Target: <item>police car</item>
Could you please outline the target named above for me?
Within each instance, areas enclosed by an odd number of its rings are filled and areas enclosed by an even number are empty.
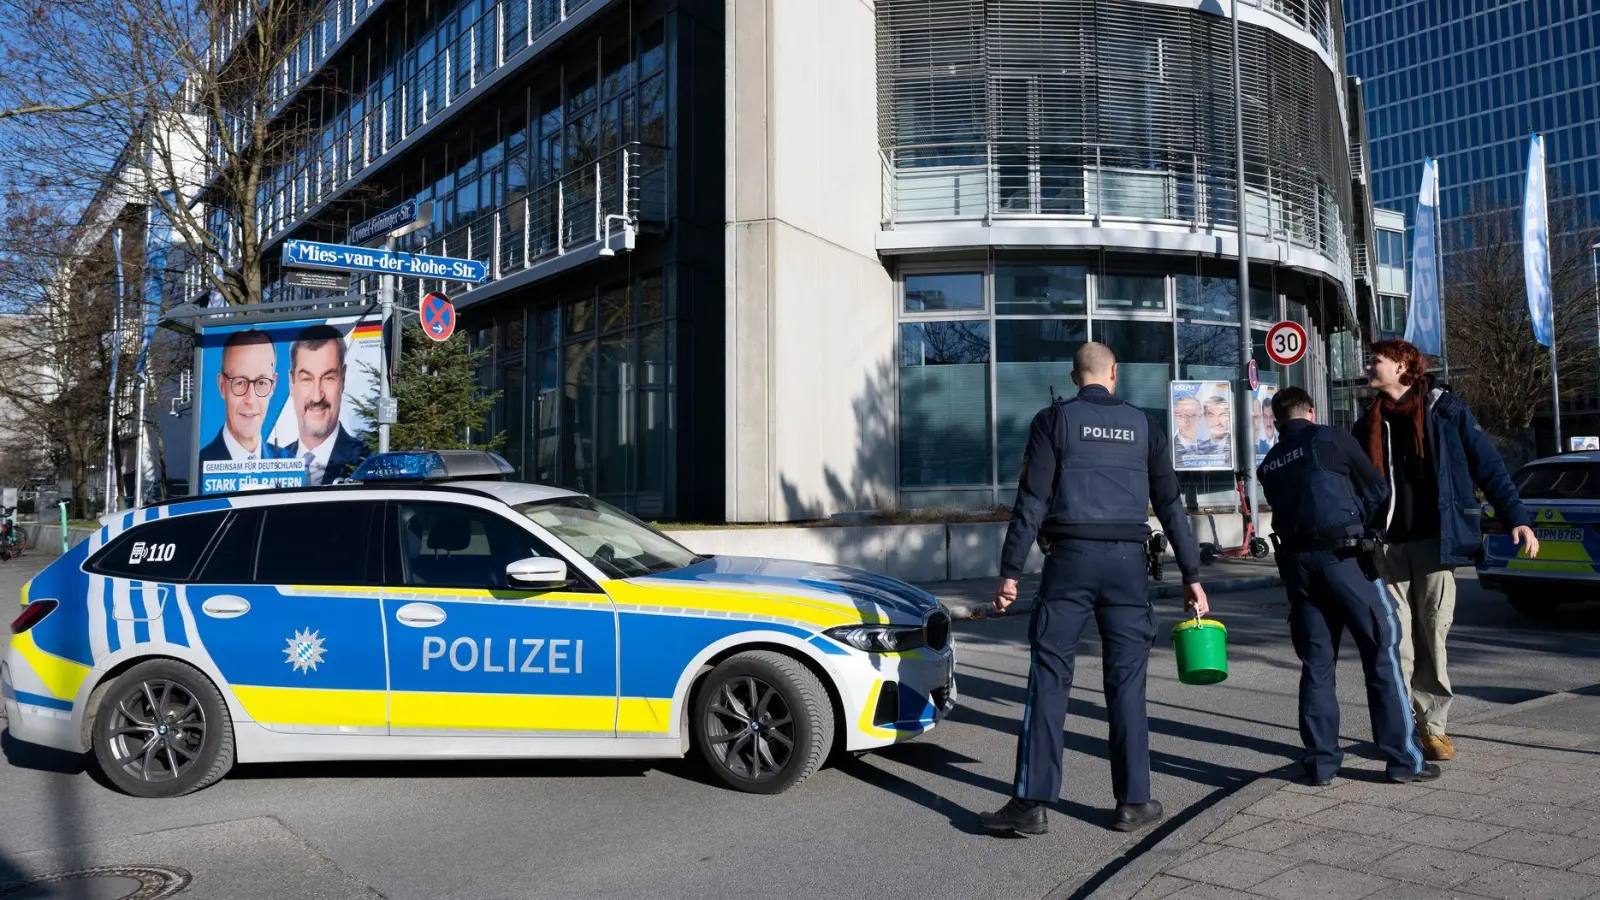
[[[1496,518],[1492,508],[1486,505],[1482,512],[1483,539],[1480,560],[1476,567],[1480,583],[1486,588],[1506,592],[1513,608],[1529,618],[1549,618],[1562,604],[1600,597],[1600,452],[1573,452],[1535,460],[1519,470],[1514,479],[1521,498],[1529,512],[1541,548],[1537,559],[1529,559],[1523,549],[1513,544],[1505,521]]]
[[[235,762],[512,757],[679,758],[694,750],[729,787],[777,794],[810,775],[834,749],[859,753],[929,732],[955,704],[950,618],[929,593],[891,578],[848,568],[772,559],[699,556],[626,513],[577,492],[507,480],[511,467],[492,453],[424,451],[373,455],[345,485],[203,497],[120,514],[28,583],[0,668],[0,686],[13,737],[73,752],[91,751],[117,788],[145,798],[183,795],[216,782]]]

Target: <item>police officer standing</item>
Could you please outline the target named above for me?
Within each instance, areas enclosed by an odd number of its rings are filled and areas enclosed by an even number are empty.
[[[1109,754],[1116,807],[1112,828],[1132,832],[1162,819],[1162,806],[1151,798],[1146,686],[1148,655],[1156,634],[1156,617],[1148,598],[1144,542],[1149,538],[1148,513],[1152,505],[1171,542],[1185,583],[1186,604],[1193,614],[1204,615],[1209,607],[1199,580],[1198,548],[1182,505],[1166,436],[1145,413],[1113,396],[1118,370],[1112,351],[1101,343],[1085,343],[1076,353],[1072,378],[1081,390],[1073,399],[1055,402],[1033,418],[1015,505],[1002,552],[1001,583],[994,603],[1002,612],[1017,599],[1017,582],[1036,534],[1050,543],[1030,628],[1032,658],[1018,749],[1013,798],[997,811],[979,816],[988,831],[1042,834],[1047,831],[1046,805],[1060,798],[1064,728],[1077,644],[1091,617],[1097,623],[1102,643],[1105,699],[1110,729]]]
[[[1340,767],[1339,710],[1335,689],[1335,670],[1341,634],[1348,630],[1357,647],[1365,674],[1374,742],[1387,760],[1386,775],[1390,782],[1432,781],[1440,776],[1440,767],[1425,762],[1413,732],[1411,711],[1397,649],[1399,627],[1391,599],[1376,578],[1373,560],[1378,544],[1368,526],[1390,496],[1387,482],[1352,436],[1340,429],[1316,424],[1311,396],[1299,387],[1280,389],[1272,401],[1280,438],[1257,471],[1273,517],[1273,539],[1290,603],[1289,623],[1294,647],[1302,663],[1299,697],[1300,728],[1305,750],[1302,760],[1306,784],[1328,785]]]

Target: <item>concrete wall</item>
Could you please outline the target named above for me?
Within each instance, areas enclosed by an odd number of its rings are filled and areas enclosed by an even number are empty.
[[[728,0],[727,104],[727,386],[726,519],[731,522],[793,521],[861,508],[885,508],[894,504],[893,283],[876,255],[881,192],[876,133],[873,7],[861,0],[816,0],[800,4],[775,0]]]

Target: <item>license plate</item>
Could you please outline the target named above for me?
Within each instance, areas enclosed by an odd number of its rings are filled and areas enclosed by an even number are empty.
[[[1574,542],[1581,543],[1584,538],[1583,529],[1579,528],[1536,527],[1535,531],[1536,537],[1542,542]]]

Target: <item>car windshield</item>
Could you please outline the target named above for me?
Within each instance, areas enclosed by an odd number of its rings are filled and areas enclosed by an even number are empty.
[[[665,535],[627,514],[601,501],[586,497],[565,497],[556,499],[523,504],[516,507],[519,512],[560,539],[611,578],[625,578],[656,574],[681,568],[703,559]]]
[[[1600,500],[1600,463],[1586,462],[1552,463],[1525,466],[1516,477],[1518,493],[1525,499],[1546,500]]]

